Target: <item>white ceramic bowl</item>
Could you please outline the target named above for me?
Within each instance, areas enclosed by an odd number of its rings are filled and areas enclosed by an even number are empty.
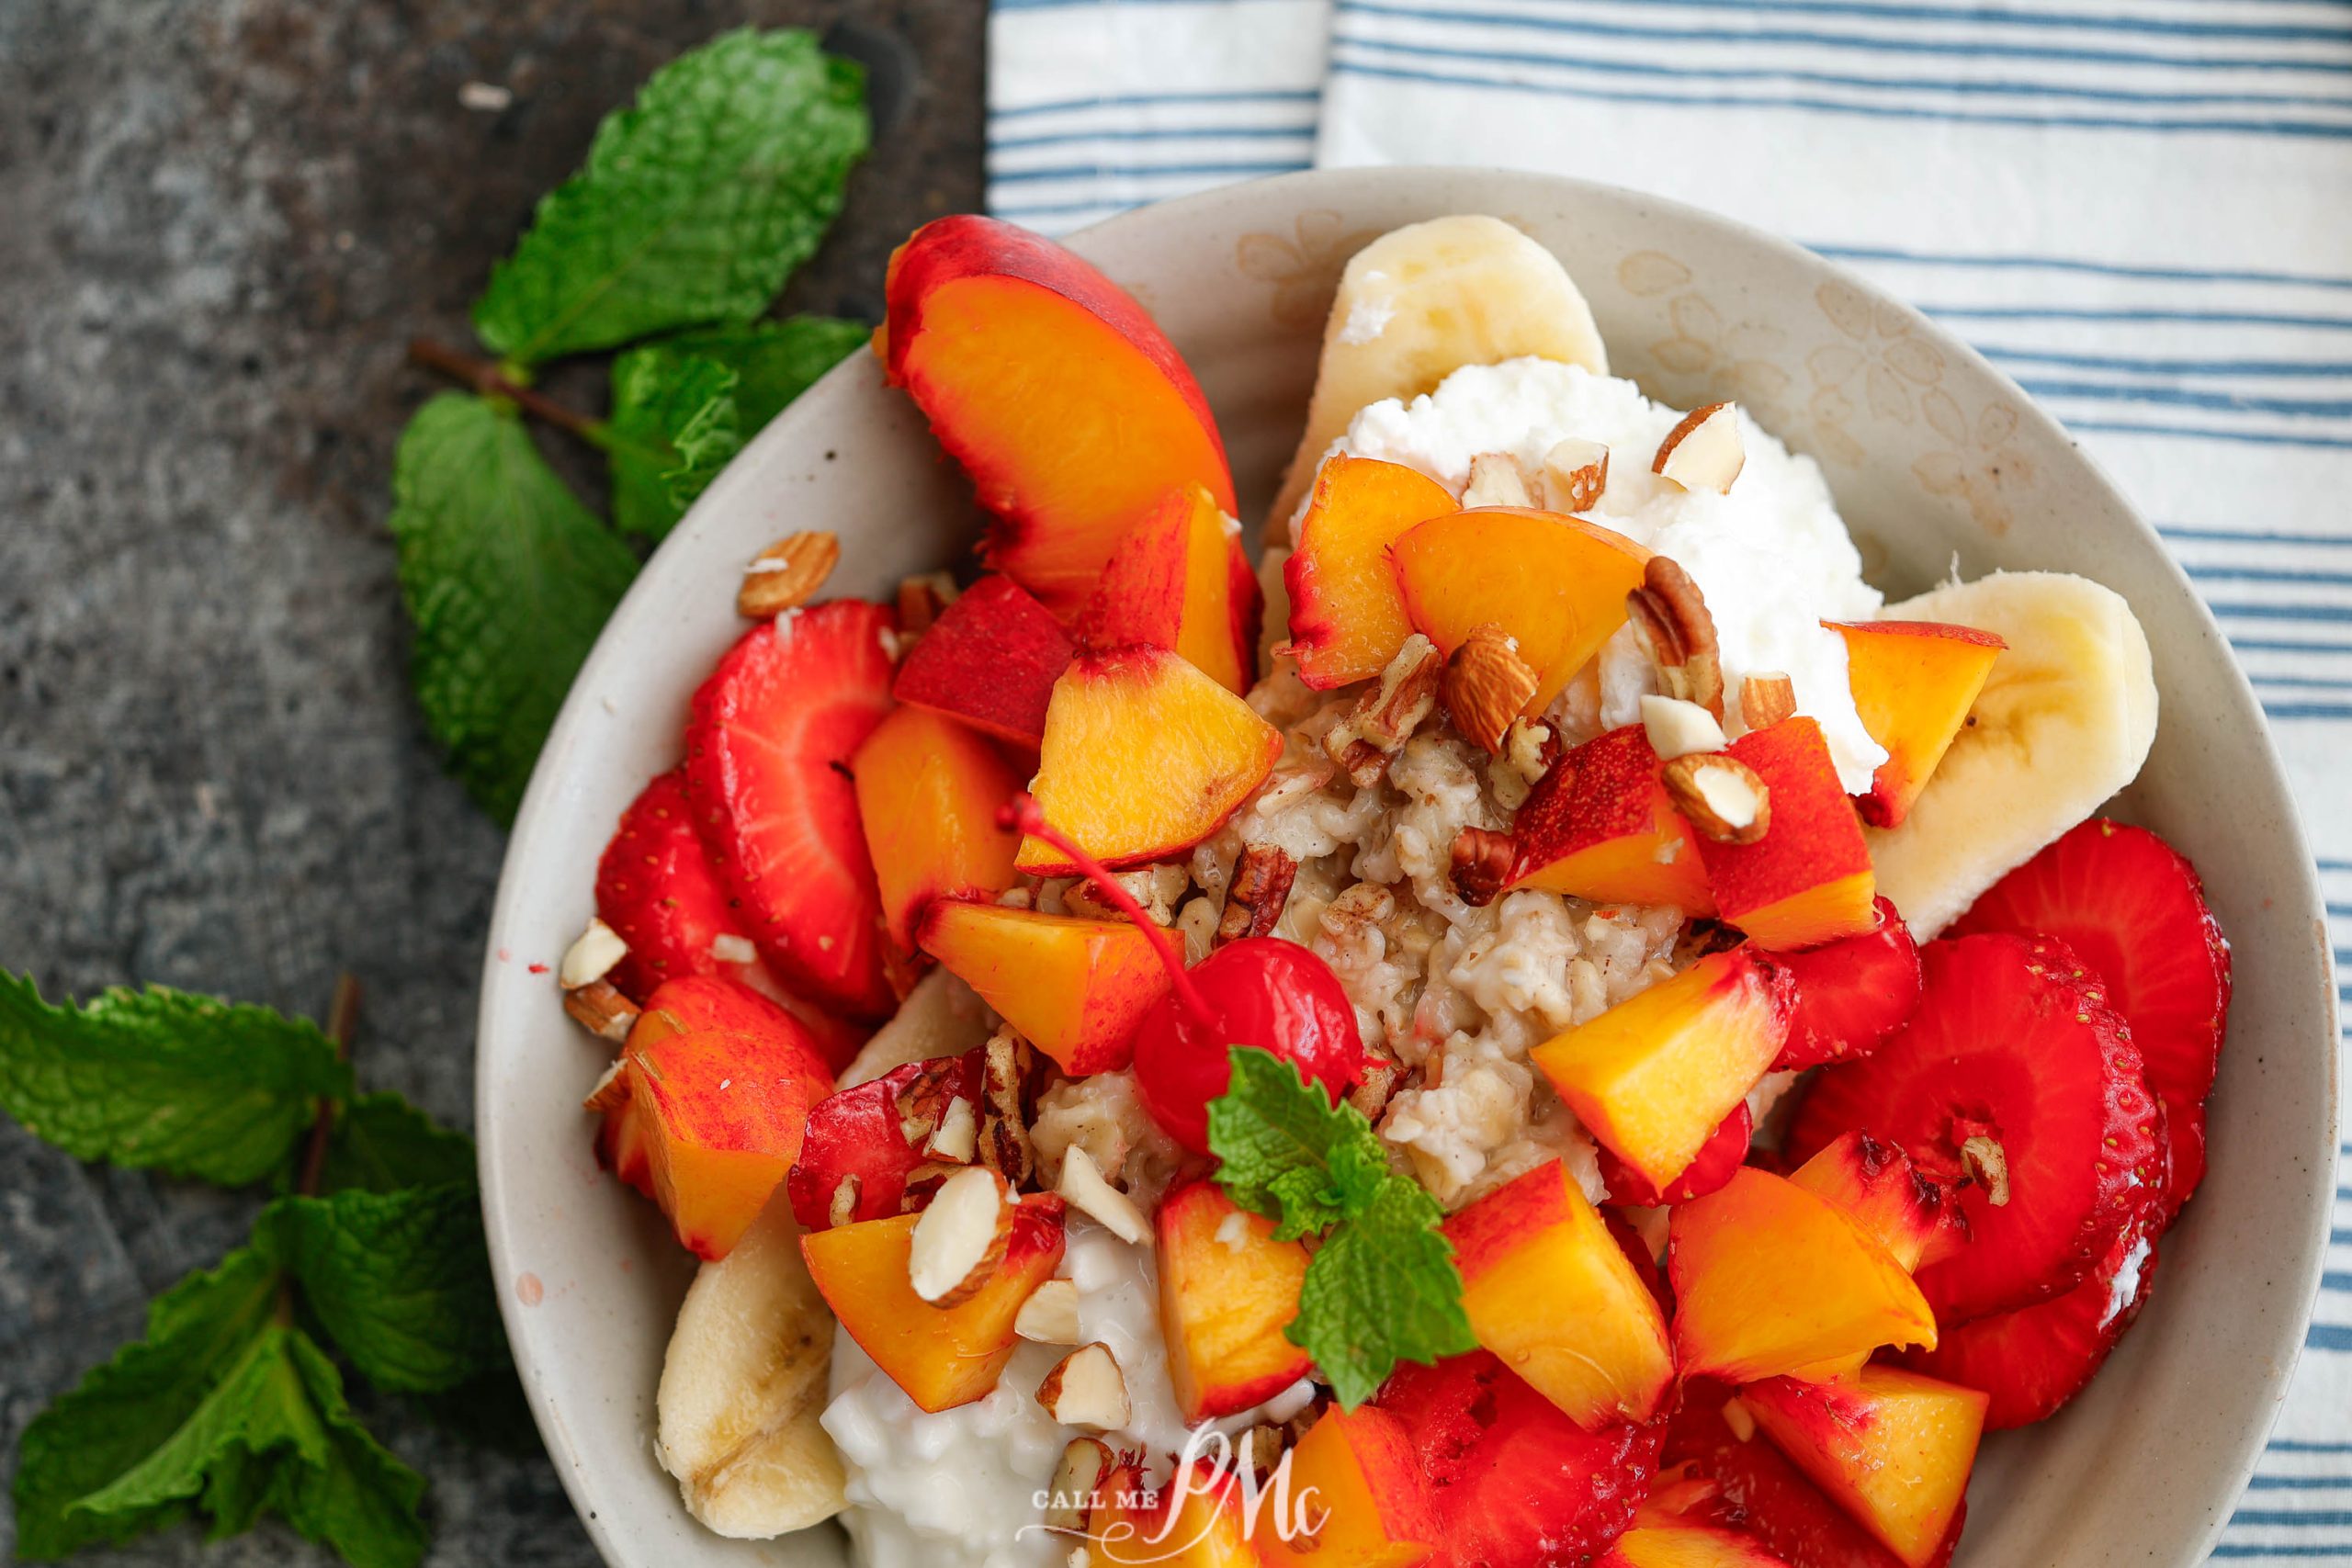
[[[1607,187],[1525,173],[1391,168],[1309,173],[1216,191],[1117,217],[1069,242],[1150,308],[1200,378],[1227,438],[1248,517],[1262,510],[1301,427],[1323,316],[1342,262],[1368,238],[1400,224],[1462,210],[1504,216],[1555,251],[1589,296],[1616,370],[1679,406],[1734,396],[1792,446],[1819,457],[1877,582],[1897,594],[1927,585],[1957,556],[1964,575],[2034,567],[2091,575],[2124,593],[2149,633],[2162,694],[2163,726],[2144,773],[2120,807],[2191,856],[2236,951],[2236,1000],[2211,1122],[2211,1172],[2165,1248],[2152,1306],[2093,1387],[2055,1421],[1987,1444],[1957,1568],[2156,1568],[2201,1562],[2255,1462],[2300,1349],[2325,1240],[2335,1140],[2335,1025],[2320,892],[2260,710],[2214,624],[2148,527],[2061,428],[1985,361],[1920,315],[1809,253],[1701,211]],[[554,1461],[600,1551],[619,1568],[840,1562],[842,1538],[831,1527],[767,1544],[724,1542],[695,1526],[651,1456],[651,1406],[662,1350],[691,1268],[649,1205],[598,1171],[580,1101],[607,1059],[564,1015],[544,973],[592,911],[594,863],[620,812],[647,778],[674,763],[688,695],[742,628],[730,605],[742,561],[794,527],[831,528],[844,547],[833,592],[885,596],[900,575],[963,561],[978,522],[967,491],[910,405],[861,353],[795,403],[715,483],[657,554],[610,622],[561,713],[517,818],[493,917],[479,1023],[478,1117],[488,1234],[514,1357]],[[1828,344],[1874,356],[1908,339],[1939,367],[1917,406],[1896,420],[1815,371]]]

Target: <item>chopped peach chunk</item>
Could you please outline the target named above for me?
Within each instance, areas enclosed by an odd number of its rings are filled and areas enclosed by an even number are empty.
[[[2006,643],[1999,637],[1970,627],[1942,623],[1889,621],[1870,623],[1826,623],[1847,644],[1849,681],[1859,716],[1869,734],[1890,752],[1859,807],[1864,819],[1880,828],[1899,826],[1961,728]]]
[[[1762,838],[1749,844],[1719,843],[1702,837],[1699,844],[1719,916],[1767,948],[1802,948],[1871,931],[1877,924],[1875,879],[1867,843],[1816,721],[1800,714],[1740,737],[1728,750],[1763,781],[1769,793],[1769,827]]]
[[[1160,1319],[1177,1404],[1188,1423],[1216,1417],[1262,1403],[1307,1374],[1312,1359],[1283,1332],[1295,1318],[1309,1254],[1298,1241],[1274,1241],[1272,1223],[1238,1208],[1214,1182],[1203,1179],[1165,1197],[1155,1217],[1159,1256]]]
[[[1291,603],[1289,649],[1307,686],[1331,688],[1378,675],[1413,631],[1388,558],[1391,547],[1412,525],[1458,509],[1454,498],[1442,485],[1403,465],[1339,454],[1323,460],[1297,534],[1298,547],[1283,569]]]
[[[941,897],[992,897],[1013,884],[1017,837],[996,822],[997,812],[1021,786],[1015,771],[988,739],[957,721],[923,708],[899,707],[885,717],[854,753],[851,761],[861,820],[881,894],[886,931],[901,953],[914,951],[914,923],[928,902]]]
[[[1306,1529],[1285,1536],[1274,1519],[1262,1513],[1252,1539],[1269,1568],[1415,1568],[1432,1558],[1442,1537],[1419,1461],[1403,1425],[1385,1412],[1369,1404],[1351,1412],[1334,1406],[1326,1411],[1290,1451],[1290,1497],[1309,1501]]]
[[[1715,910],[1694,832],[1674,806],[1660,779],[1660,762],[1640,724],[1608,731],[1563,756],[1537,784],[1516,818],[1517,858],[1506,886],[1542,889],[1605,903],[1671,905],[1697,917]]]
[[[1207,491],[1196,483],[1170,491],[1118,542],[1074,628],[1079,643],[1092,649],[1140,643],[1172,649],[1231,691],[1244,694],[1254,682],[1257,638],[1262,605],[1261,592],[1224,514]]]
[[[1739,1396],[1761,1429],[1828,1495],[1910,1568],[1927,1568],[1935,1562],[1962,1500],[1980,1441],[1989,1400],[1983,1393],[1892,1367],[1864,1366],[1852,1380],[1826,1384],[1775,1379],[1749,1385]]]
[[[1136,1022],[1169,992],[1170,981],[1148,939],[1128,922],[1053,915],[1002,906],[944,899],[932,903],[918,928],[918,945],[971,987],[1029,1041],[1073,1077],[1125,1066]]]

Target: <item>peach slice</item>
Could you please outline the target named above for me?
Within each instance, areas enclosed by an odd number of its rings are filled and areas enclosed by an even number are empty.
[[[1901,824],[1968,716],[2006,642],[1992,633],[1947,623],[1889,621],[1867,623],[1824,623],[1846,641],[1849,680],[1858,715],[1869,734],[1890,752],[1859,807],[1862,818],[1877,827],[1893,828]]]
[[[1989,1403],[1987,1394],[1899,1369],[1867,1365],[1850,1381],[1824,1384],[1775,1378],[1743,1388],[1740,1397],[1760,1428],[1822,1490],[1910,1568],[1926,1568],[1937,1559],[1966,1491]]]
[[[1792,1182],[1828,1200],[1879,1242],[1909,1273],[1956,1250],[1966,1242],[1965,1222],[1949,1190],[1917,1173],[1905,1150],[1858,1130],[1843,1134],[1789,1175]]]
[[[1593,1431],[1619,1422],[1646,1422],[1656,1414],[1674,1376],[1674,1362],[1664,1315],[1648,1286],[1560,1161],[1527,1172],[1450,1217],[1443,1225],[1465,1284],[1462,1303],[1478,1341],[1580,1425]]]
[[[1239,697],[1172,651],[1148,646],[1079,656],[1055,684],[1033,795],[1048,822],[1109,867],[1124,867],[1172,856],[1214,833],[1269,774],[1283,747],[1283,736]],[[1044,875],[1071,875],[1081,870],[1048,843],[1025,836],[1015,863],[1020,870]]]
[[[989,904],[942,899],[932,903],[917,927],[917,945],[970,987],[1022,1034],[1073,1077],[1125,1066],[1136,1024],[1170,988],[1168,974],[1150,941],[1129,922],[1054,915]]]
[[[1749,1537],[1729,1530],[1696,1523],[1678,1521],[1638,1526],[1617,1540],[1608,1552],[1596,1561],[1595,1568],[1790,1568],[1785,1560],[1771,1553]]]
[[[1050,611],[1009,577],[984,575],[944,611],[908,653],[894,682],[891,694],[900,703],[941,713],[1016,744],[1035,748],[1041,741],[1053,684],[1075,654],[1072,641]]]
[[[764,1206],[799,1154],[809,1108],[831,1093],[831,1074],[811,1032],[782,1008],[727,977],[690,976],[667,982],[653,990],[624,1045],[616,1074],[591,1103],[607,1117],[599,1147],[620,1177],[654,1197],[683,1245],[707,1260],[725,1257]]]
[[[1562,757],[1536,785],[1515,819],[1517,857],[1505,886],[1542,889],[1606,903],[1676,906],[1693,917],[1715,912],[1694,831],[1674,807],[1660,779],[1660,761],[1642,725],[1632,725],[1604,733]]]
[[[1802,948],[1871,931],[1877,925],[1875,879],[1867,843],[1815,720],[1796,715],[1738,739],[1727,752],[1758,775],[1769,790],[1769,829],[1753,844],[1722,843],[1702,837],[1699,847],[1720,917],[1766,948]]]
[[[1705,956],[1687,969],[1535,1048],[1531,1058],[1594,1136],[1657,1191],[1669,1188],[1771,1066],[1786,1037],[1793,991],[1789,981],[1744,946]]]
[[[1938,1334],[1932,1314],[1911,1277],[1887,1249],[1826,1199],[1761,1169],[1745,1168],[1720,1190],[1675,1208],[1669,1224],[1669,1272],[1678,1305],[1672,1327],[1681,1375],[1743,1382],[1847,1361],[1881,1345],[1933,1347]]]
[[[991,1392],[1019,1343],[1013,1325],[1020,1308],[1041,1282],[1053,1276],[1064,1251],[1064,1201],[1051,1195],[1032,1195],[1019,1201],[1003,1257],[978,1290],[952,1307],[934,1306],[916,1294],[909,1273],[913,1234],[921,1213],[858,1222],[802,1235],[800,1245],[811,1278],[842,1326],[880,1369],[922,1409],[934,1413],[980,1399]]]
[[[1412,630],[1389,558],[1390,547],[1414,525],[1459,509],[1452,493],[1443,486],[1404,465],[1337,454],[1322,462],[1283,576],[1291,602],[1288,650],[1295,659],[1303,682],[1321,690],[1371,678],[1384,671]]]
[[[925,224],[892,254],[886,278],[887,318],[874,343],[888,380],[908,389],[945,449],[971,474],[982,504],[994,514],[982,552],[990,566],[1013,577],[1066,621],[1079,612],[1120,539],[1172,487],[1198,482],[1227,514],[1237,511],[1234,489],[1216,421],[1190,370],[1140,304],[1092,266],[1061,246],[1008,222],[959,214]]]
[[[1268,1568],[1417,1568],[1434,1555],[1442,1537],[1426,1480],[1409,1438],[1398,1420],[1373,1405],[1349,1412],[1334,1405],[1323,1414],[1290,1452],[1290,1497],[1306,1500],[1308,1529],[1285,1537],[1273,1519],[1261,1517],[1251,1538]]]
[[[1092,650],[1139,643],[1173,650],[1238,695],[1252,685],[1262,603],[1261,592],[1224,513],[1205,490],[1196,484],[1169,491],[1115,547],[1073,629],[1078,643]]]
[[[1227,1415],[1263,1402],[1307,1374],[1312,1359],[1283,1332],[1296,1316],[1309,1253],[1298,1241],[1274,1241],[1272,1223],[1237,1207],[1213,1181],[1201,1179],[1166,1196],[1155,1216],[1159,1258],[1159,1314],[1175,1398],[1187,1423]]]
[[[1572,516],[1519,508],[1487,507],[1449,513],[1417,525],[1397,539],[1391,554],[1409,621],[1449,655],[1477,627],[1493,623],[1517,640],[1521,655],[1538,673],[1538,688],[1522,711],[1538,714],[1627,618],[1625,594],[1642,584],[1649,552],[1621,534]]]
[[[1232,1472],[1216,1472],[1197,1460],[1170,1479],[1155,1495],[1144,1490],[1140,1472],[1124,1465],[1112,1472],[1112,1484],[1102,1488],[1104,1503],[1090,1522],[1090,1568],[1260,1568],[1262,1560],[1253,1540],[1252,1521],[1245,1508],[1238,1479]]]
[[[902,953],[914,951],[914,923],[926,904],[939,897],[991,897],[1013,884],[1017,837],[996,822],[997,810],[1021,787],[1018,775],[987,739],[956,721],[921,707],[894,709],[861,745],[851,760],[860,816],[880,890],[886,930]]]

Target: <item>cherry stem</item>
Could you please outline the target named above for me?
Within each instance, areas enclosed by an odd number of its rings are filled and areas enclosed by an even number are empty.
[[[1152,920],[1137,900],[1114,877],[1109,870],[1060,830],[1050,825],[1031,795],[1022,792],[998,812],[1000,824],[1047,843],[1078,866],[1107,900],[1119,908],[1143,933],[1168,971],[1182,1005],[1204,1026],[1216,1029],[1220,1020],[1186,969],[1182,955],[1163,928]]]

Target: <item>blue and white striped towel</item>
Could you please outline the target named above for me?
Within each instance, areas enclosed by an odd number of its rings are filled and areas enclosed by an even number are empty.
[[[992,0],[989,178],[991,210],[1053,232],[1147,200],[1312,165],[1417,162],[1530,167],[1656,190],[1788,235],[1870,276],[1966,336],[2067,423],[2131,493],[2142,497],[2229,634],[2272,720],[2319,850],[2338,970],[2352,971],[2352,816],[2342,809],[2352,755],[2352,0]],[[2331,1260],[2303,1365],[2268,1453],[2215,1559],[2352,1564],[2352,1145],[2345,1145]]]

